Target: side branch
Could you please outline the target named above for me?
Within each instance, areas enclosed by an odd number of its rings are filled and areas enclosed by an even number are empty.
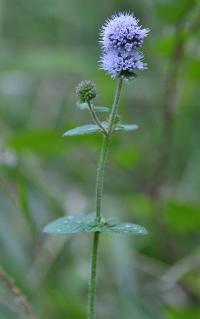
[[[91,116],[94,122],[95,123],[99,126],[102,132],[106,137],[107,135],[108,134],[106,130],[103,126],[95,112],[90,102],[90,101],[87,102]]]

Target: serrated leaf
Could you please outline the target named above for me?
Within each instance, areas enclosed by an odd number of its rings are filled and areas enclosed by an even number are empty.
[[[93,124],[87,124],[89,125],[85,125],[78,127],[75,128],[67,131],[62,135],[65,136],[71,136],[82,135],[86,135],[99,132],[102,130],[97,125]]]
[[[122,130],[127,131],[131,131],[137,129],[138,129],[138,125],[132,124],[120,124],[116,126],[115,131]]]
[[[146,229],[139,225],[127,223],[119,223],[118,219],[114,217],[108,218],[107,220],[103,218],[99,221],[96,218],[95,213],[91,213],[87,215],[66,216],[66,217],[60,218],[54,221],[49,224],[44,228],[43,232],[51,234],[75,234],[87,232],[94,232],[118,233],[141,235],[146,235],[147,233]]]
[[[109,108],[104,106],[92,106],[95,112],[103,113],[104,112],[109,112]],[[89,109],[88,104],[86,103],[81,103],[77,102],[77,104],[76,104],[78,108],[82,110]]]

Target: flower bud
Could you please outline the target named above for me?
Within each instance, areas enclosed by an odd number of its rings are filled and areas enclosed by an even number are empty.
[[[89,102],[90,101],[95,98],[97,94],[96,87],[96,86],[92,81],[88,80],[83,80],[85,81],[81,81],[77,87],[76,90],[77,95],[81,103]]]

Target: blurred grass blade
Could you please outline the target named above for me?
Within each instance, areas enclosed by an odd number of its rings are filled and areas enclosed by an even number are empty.
[[[35,232],[36,230],[36,226],[32,218],[30,209],[29,205],[29,201],[27,189],[26,183],[23,177],[21,176],[19,176],[18,180],[19,198],[21,206],[21,211],[26,221],[32,232]]]

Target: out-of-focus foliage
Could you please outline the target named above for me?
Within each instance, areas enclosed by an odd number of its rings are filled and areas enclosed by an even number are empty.
[[[145,47],[145,58],[150,68],[139,75],[137,79],[124,87],[121,103],[122,122],[139,124],[139,129],[129,133],[117,132],[112,143],[105,178],[104,216],[118,215],[120,220],[143,225],[149,232],[148,236],[137,238],[114,234],[102,234],[100,249],[98,287],[98,312],[100,318],[183,319],[200,319],[200,286],[199,275],[200,263],[199,236],[200,222],[200,130],[199,126],[200,112],[199,100],[200,68],[199,40],[200,30],[200,2],[193,0],[120,1],[60,0],[0,0],[0,191],[0,264],[29,300],[36,318],[70,318],[85,319],[85,310],[91,241],[91,234],[62,237],[53,237],[42,234],[42,227],[50,221],[68,214],[82,213],[94,210],[93,200],[97,160],[101,139],[99,135],[70,137],[62,138],[64,131],[91,123],[87,110],[80,111],[76,105],[75,87],[80,80],[90,79],[96,82],[99,91],[97,105],[111,106],[115,82],[98,69],[99,52],[98,37],[99,29],[105,19],[118,10],[135,12],[145,27],[151,27],[151,32]],[[0,278],[0,319],[28,318],[23,307],[4,278]]]

